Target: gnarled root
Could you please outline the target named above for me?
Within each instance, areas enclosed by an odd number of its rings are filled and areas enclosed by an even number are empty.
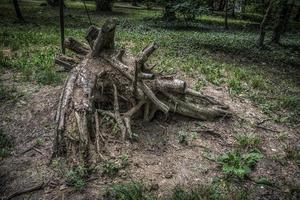
[[[146,63],[151,54],[159,47],[154,42],[148,45],[135,57],[127,55],[123,49],[119,50],[114,49],[114,39],[116,23],[114,20],[107,20],[101,29],[99,29],[93,26],[89,28],[86,38],[90,47],[71,38],[66,41],[66,47],[74,52],[84,56],[81,60],[69,58],[65,56],[61,56],[56,59],[55,63],[70,71],[70,75],[66,81],[62,91],[56,116],[57,128],[57,134],[54,149],[54,156],[65,156],[71,165],[82,163],[86,164],[105,159],[101,152],[106,142],[107,137],[101,123],[102,119],[106,116],[112,118],[119,128],[123,141],[127,137],[132,138],[132,132],[131,125],[133,117],[142,117],[144,121],[150,121],[154,118],[157,111],[160,111],[167,115],[170,113],[175,113],[202,120],[214,120],[220,117],[230,116],[231,114],[227,107],[213,98],[188,88],[186,82],[175,78],[171,76],[165,76],[153,72],[155,65],[152,66]]]

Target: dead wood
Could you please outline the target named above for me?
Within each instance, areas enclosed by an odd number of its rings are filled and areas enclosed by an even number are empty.
[[[86,37],[90,47],[83,44],[72,38],[67,41],[67,48],[81,55],[85,55],[80,61],[64,57],[58,57],[55,62],[70,70],[70,74],[66,81],[62,91],[55,119],[57,123],[57,131],[54,148],[53,156],[64,156],[71,167],[77,164],[90,164],[105,159],[101,151],[110,138],[105,133],[104,127],[100,120],[107,117],[111,118],[118,128],[121,135],[122,140],[133,137],[132,127],[133,119],[141,118],[145,121],[151,121],[155,116],[155,112],[161,112],[168,116],[171,112],[202,120],[215,120],[220,117],[231,116],[228,107],[217,101],[212,97],[203,94],[188,87],[185,81],[176,78],[155,73],[153,70],[155,66],[150,66],[147,62],[149,58],[158,47],[154,42],[148,45],[135,56],[131,56],[126,53],[124,49],[119,50],[115,49],[114,38],[116,26],[116,21],[111,19],[105,22],[102,28],[91,26],[87,32]]]

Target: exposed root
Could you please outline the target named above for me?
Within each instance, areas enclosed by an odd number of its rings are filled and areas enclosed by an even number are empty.
[[[59,65],[63,66],[66,70],[71,70],[63,88],[56,116],[57,128],[57,135],[54,150],[54,155],[62,155],[67,157],[71,165],[82,162],[86,164],[91,161],[95,157],[99,157],[104,160],[101,150],[107,141],[107,137],[104,137],[99,120],[98,113],[102,116],[106,115],[112,118],[119,128],[123,140],[133,137],[131,126],[134,117],[142,117],[144,121],[150,121],[155,117],[155,113],[159,111],[168,116],[170,112],[179,114],[202,120],[214,120],[219,117],[230,116],[231,114],[227,107],[213,98],[191,89],[187,85],[185,81],[177,79],[171,76],[166,76],[153,72],[155,65],[151,66],[146,63],[149,58],[158,47],[155,43],[148,44],[137,56],[133,57],[126,54],[124,49],[118,50],[114,48],[114,39],[116,24],[115,20],[107,20],[101,29],[91,26],[88,31],[86,36],[89,46],[81,43],[72,38],[67,40],[66,47],[72,51],[85,56],[80,62],[78,59],[71,59],[67,57],[58,57],[55,62]]]

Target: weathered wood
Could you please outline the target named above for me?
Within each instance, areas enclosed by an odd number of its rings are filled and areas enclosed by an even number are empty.
[[[97,37],[93,45],[92,56],[93,57],[99,56],[102,50],[105,49],[113,49],[114,47],[114,38],[115,34],[116,20],[110,19],[106,21],[99,32]]]
[[[66,38],[64,43],[65,47],[72,51],[73,51],[78,54],[83,55],[87,55],[89,53],[90,49],[85,45],[78,41],[72,37],[68,37],[70,38]]]
[[[203,120],[214,120],[219,117],[229,116],[230,112],[214,99],[201,93],[188,88],[186,82],[170,76],[146,72],[149,68],[147,61],[150,55],[157,49],[157,45],[154,43],[149,44],[135,57],[125,53],[124,49],[118,50],[114,49],[114,38],[116,22],[113,20],[107,20],[100,30],[95,27],[90,27],[88,32],[86,38],[91,47],[87,47],[83,44],[70,38],[68,48],[84,56],[77,65],[77,59],[73,60],[67,57],[61,57],[55,61],[57,64],[64,65],[69,68],[73,67],[62,91],[55,119],[57,123],[57,133],[54,146],[54,156],[64,156],[71,167],[78,164],[88,165],[98,160],[97,157],[102,158],[99,160],[105,160],[101,153],[106,137],[102,137],[101,123],[98,114],[110,116],[119,128],[123,141],[126,137],[133,138],[131,126],[133,116],[143,116],[144,121],[150,121],[154,118],[157,111],[160,111],[167,115],[171,112]]]
[[[94,42],[96,39],[100,31],[97,27],[93,26],[90,26],[86,34],[86,37],[85,38],[89,44],[91,49],[93,49]]]

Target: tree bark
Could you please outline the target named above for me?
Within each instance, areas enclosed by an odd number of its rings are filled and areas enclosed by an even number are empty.
[[[96,10],[97,12],[106,11],[112,11],[112,7],[113,3],[112,0],[96,0]]]
[[[132,0],[132,6],[138,6],[137,1],[138,0]]]
[[[218,11],[223,11],[227,0],[220,0],[219,4]]]
[[[233,3],[232,7],[232,11],[231,15],[234,19],[235,17],[235,2],[236,4],[235,0],[233,0],[232,5]]]
[[[298,6],[297,12],[294,18],[294,20],[299,22],[300,20],[300,6]]]
[[[47,4],[53,7],[55,7],[59,6],[59,0],[47,0]]]
[[[245,13],[246,10],[247,0],[240,0],[242,1],[241,4],[241,13]]]
[[[265,30],[267,23],[267,22],[269,19],[271,14],[272,6],[272,0],[270,0],[269,3],[269,4],[266,11],[262,21],[260,25],[260,32],[259,36],[258,45],[259,47],[263,47],[264,45],[265,34]]]
[[[228,1],[230,0],[225,0],[225,12],[224,23],[224,27],[227,31],[228,27]]]
[[[13,0],[14,10],[15,8],[16,15],[19,21],[24,21],[24,19],[19,6],[18,0]]]
[[[281,9],[278,15],[278,19],[273,31],[272,42],[278,44],[280,43],[281,36],[284,32],[288,24],[289,19],[292,6],[293,5],[289,5],[287,0],[282,0],[281,3]]]

